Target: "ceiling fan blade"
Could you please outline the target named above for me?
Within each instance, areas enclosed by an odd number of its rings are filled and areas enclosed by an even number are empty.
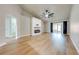
[[[52,17],[53,17],[54,13],[50,13],[49,16]]]
[[[44,15],[45,15],[44,11],[43,14]]]

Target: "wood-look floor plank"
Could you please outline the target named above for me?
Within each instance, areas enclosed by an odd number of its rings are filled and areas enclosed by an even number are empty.
[[[9,42],[5,45],[1,47],[0,48],[0,54],[3,55],[40,55],[38,54],[43,55],[77,55],[77,52],[74,46],[73,45],[71,40],[69,36],[61,34],[55,33],[43,33],[43,34],[35,36],[26,36],[19,38],[18,39],[11,42]]]

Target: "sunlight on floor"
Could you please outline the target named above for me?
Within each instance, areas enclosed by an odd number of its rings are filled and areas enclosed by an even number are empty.
[[[52,44],[54,48],[61,51],[62,49],[64,51],[66,47],[66,45],[64,44],[66,44],[64,35],[60,33],[52,33],[52,37],[51,35],[52,39],[52,43],[54,44]],[[60,47],[61,47],[61,48],[60,49]]]

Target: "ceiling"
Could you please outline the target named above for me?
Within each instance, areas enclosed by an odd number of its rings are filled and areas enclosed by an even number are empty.
[[[54,16],[50,19],[51,21],[56,20],[68,20],[69,16],[70,18],[70,13],[72,5],[68,4],[24,4],[20,6],[22,7],[22,8],[26,10],[26,11],[30,13],[34,16],[41,19],[46,20],[42,17],[42,13],[46,10],[45,9],[51,10],[49,11],[54,13]]]

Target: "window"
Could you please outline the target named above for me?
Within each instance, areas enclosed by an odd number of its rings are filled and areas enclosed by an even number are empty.
[[[6,33],[6,37],[16,37],[17,33],[17,27],[16,18],[12,16],[7,16],[5,25],[6,27],[6,31],[5,29]]]

